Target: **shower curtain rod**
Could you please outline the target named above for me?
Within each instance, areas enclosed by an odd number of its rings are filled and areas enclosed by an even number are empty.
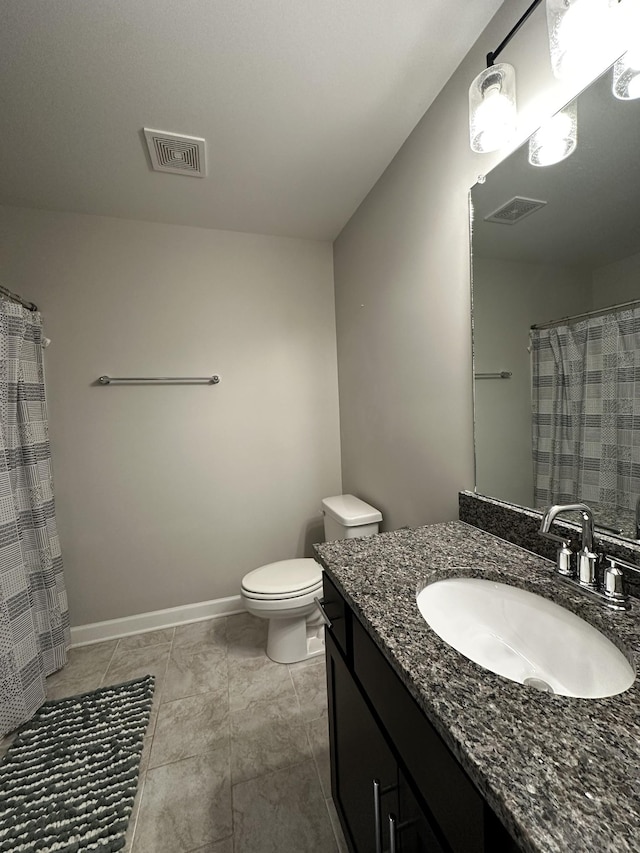
[[[546,329],[585,318],[597,316],[604,316],[608,314],[613,313],[625,308],[629,308],[633,306],[640,305],[640,299],[636,299],[631,301],[614,305],[607,308],[594,310],[574,315],[568,316],[555,320],[544,323],[531,325],[531,330],[541,330]]]
[[[36,305],[33,303],[23,299],[22,297],[16,294],[4,287],[0,285],[0,294],[20,304],[27,309],[34,312],[38,310]]]

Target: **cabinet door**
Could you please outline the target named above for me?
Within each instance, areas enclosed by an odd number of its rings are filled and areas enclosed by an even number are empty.
[[[410,786],[400,770],[399,773],[398,813],[389,817],[390,853],[444,853],[448,848],[445,842],[441,842],[438,836],[440,831],[434,829],[431,820],[419,804]]]
[[[348,841],[354,853],[380,853],[389,849],[388,814],[397,810],[397,764],[332,638],[328,630],[326,634],[329,722],[332,776],[332,794]],[[380,820],[377,821],[374,791],[374,781],[379,785]]]
[[[352,634],[354,669],[357,680],[365,692],[416,790],[420,792],[421,799],[427,805],[441,836],[446,842],[445,849],[458,853],[493,853],[493,849],[485,845],[485,804],[480,794],[465,773],[360,622],[354,617],[352,621]]]

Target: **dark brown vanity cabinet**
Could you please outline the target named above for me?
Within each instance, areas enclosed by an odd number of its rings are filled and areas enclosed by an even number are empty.
[[[382,835],[382,817],[390,811],[398,813],[397,763],[328,631],[327,652],[332,770],[332,788],[334,800],[340,804],[341,818],[346,821],[353,848],[360,853],[379,853],[382,849],[380,840],[376,846],[376,834]],[[380,810],[377,822],[374,788]]]
[[[333,584],[325,574],[324,587],[324,607],[333,625],[326,632],[326,644],[332,794],[350,849],[356,853],[518,853],[516,846]]]

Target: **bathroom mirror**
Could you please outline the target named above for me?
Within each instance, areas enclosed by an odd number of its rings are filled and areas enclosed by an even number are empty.
[[[557,164],[539,168],[528,163],[528,142],[511,154],[471,190],[472,222],[472,291],[474,371],[474,430],[477,492],[526,507],[581,500],[593,507],[596,521],[626,538],[637,539],[635,509],[640,493],[640,354],[632,346],[640,347],[640,100],[622,101],[612,95],[610,70],[591,84],[577,99],[578,143],[572,155]],[[579,374],[584,387],[576,396],[568,385]],[[548,324],[552,330],[531,331],[532,325]],[[572,417],[574,434],[561,434]],[[566,376],[558,377],[558,360],[566,366]],[[613,326],[619,339],[612,344],[608,336]],[[587,317],[557,322],[584,313]]]

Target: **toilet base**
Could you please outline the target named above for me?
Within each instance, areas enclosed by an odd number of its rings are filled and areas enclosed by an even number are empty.
[[[292,618],[273,618],[269,620],[266,654],[274,662],[286,664],[298,662],[322,655],[325,653],[324,630],[322,623],[315,620],[307,620],[299,616]]]

